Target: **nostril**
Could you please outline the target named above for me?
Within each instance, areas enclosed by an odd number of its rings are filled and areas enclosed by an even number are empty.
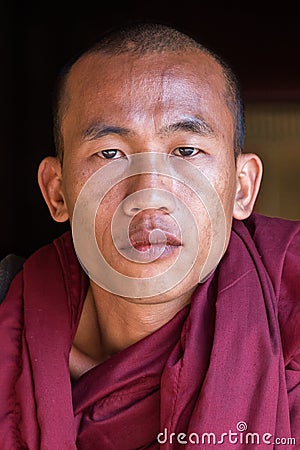
[[[134,215],[139,212],[149,208],[159,210],[162,212],[168,212],[170,213],[174,210],[176,203],[175,195],[168,191],[161,189],[147,188],[135,192],[131,194],[122,201],[123,210],[126,214],[130,216]]]
[[[135,208],[131,208],[131,210],[132,214],[136,214],[142,210],[140,208],[134,207]]]

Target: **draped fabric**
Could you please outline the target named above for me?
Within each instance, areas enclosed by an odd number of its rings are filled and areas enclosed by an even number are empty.
[[[107,450],[217,448],[221,449],[298,448],[287,441],[291,436],[300,444],[300,222],[265,217],[255,213],[245,221],[234,221],[228,249],[214,273],[194,293],[191,303],[160,329],[90,370],[73,384],[70,379],[68,359],[88,286],[88,280],[77,260],[73,247],[71,235],[67,232],[50,244],[37,251],[24,263],[23,270],[16,276],[0,309],[1,368],[0,377],[0,422],[1,450],[31,449],[36,450],[102,449]]]

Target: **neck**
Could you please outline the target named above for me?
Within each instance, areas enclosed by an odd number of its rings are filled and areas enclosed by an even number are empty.
[[[195,287],[189,291],[174,298],[160,298],[159,301],[150,303],[148,299],[124,299],[107,292],[92,283],[86,297],[75,337],[72,346],[69,359],[70,372],[73,379],[77,379],[83,374],[100,363],[154,332],[165,324],[190,302]]]
[[[126,348],[157,330],[170,320],[183,308],[190,303],[191,296],[194,289],[177,297],[164,302],[146,303],[147,300],[135,299],[134,300],[121,298],[103,290],[91,282],[91,291],[92,295],[98,322],[98,329],[100,333],[101,349],[102,357],[106,358]]]

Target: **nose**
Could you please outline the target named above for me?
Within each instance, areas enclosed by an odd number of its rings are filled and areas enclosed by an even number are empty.
[[[144,174],[136,176],[137,180],[132,181],[132,186],[123,202],[123,210],[127,216],[132,216],[146,209],[156,209],[170,214],[176,209],[176,197],[170,190],[163,188],[162,183],[158,183],[158,176],[154,174]]]

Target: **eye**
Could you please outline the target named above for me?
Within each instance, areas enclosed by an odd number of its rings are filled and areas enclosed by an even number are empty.
[[[124,156],[123,152],[119,151],[121,150],[114,149],[110,149],[106,150],[102,150],[96,154],[102,158],[108,159],[119,158],[123,156]]]
[[[173,153],[175,156],[186,157],[192,157],[196,155],[200,152],[200,150],[194,147],[177,147],[173,152]]]

